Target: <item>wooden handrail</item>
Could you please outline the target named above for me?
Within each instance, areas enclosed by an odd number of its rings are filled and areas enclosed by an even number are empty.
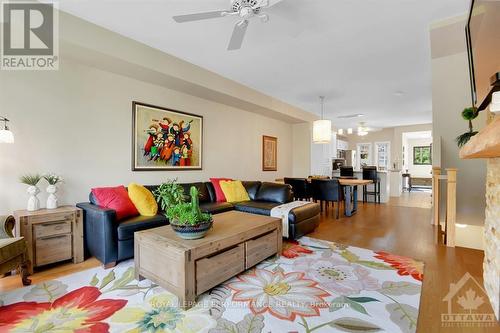
[[[456,191],[457,183],[456,185],[457,177],[457,169],[453,168],[448,168],[450,169],[446,169],[448,175],[447,186],[447,196],[446,229],[446,245],[449,247],[455,247],[455,240],[456,218]]]
[[[437,232],[438,240],[441,240],[444,234],[444,242],[446,246],[455,247],[456,209],[456,193],[457,169],[451,168],[446,169],[446,175],[442,175],[441,167],[433,167],[432,173],[433,185],[432,195],[433,207],[433,225],[438,227]],[[447,181],[446,200],[446,216],[444,230],[441,229],[440,218],[440,185],[441,181]]]
[[[439,225],[440,215],[440,207],[439,197],[440,193],[439,188],[439,183],[441,171],[441,167],[433,167],[432,171],[433,179],[432,190],[433,214],[433,224],[435,225]]]

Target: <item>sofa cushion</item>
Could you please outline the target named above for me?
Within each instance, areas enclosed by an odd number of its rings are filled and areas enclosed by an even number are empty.
[[[150,190],[143,186],[135,183],[130,183],[128,186],[128,191],[129,197],[139,212],[143,216],[155,216],[158,211],[158,205],[153,195]]]
[[[282,204],[289,202],[293,200],[293,194],[290,186],[288,185],[279,184],[275,183],[263,182],[260,187],[255,197],[255,201],[264,201]]]
[[[145,230],[162,226],[168,225],[168,219],[163,215],[159,214],[151,217],[140,216],[125,220],[120,223],[117,228],[118,236],[118,240],[123,240],[132,239],[134,236],[134,232]]]
[[[199,193],[199,199],[200,203],[209,202],[211,202],[211,198],[205,183],[201,182],[198,182],[194,183],[189,183],[179,184],[183,187],[184,191],[184,194],[187,201],[191,200],[190,194],[190,190],[192,186],[196,187]]]
[[[115,210],[116,214],[117,220],[121,220],[130,217],[140,215],[133,203],[130,199],[127,191],[124,186],[119,186],[117,187],[113,187],[93,188],[92,192],[99,206],[110,209]]]
[[[244,201],[246,202],[242,202],[234,204],[235,208],[235,210],[247,213],[262,215],[266,215],[269,216],[272,208],[273,208],[280,205],[279,204],[271,202],[255,201]]]
[[[246,190],[240,181],[222,181],[219,183],[226,199],[226,201],[231,203],[238,202],[246,201],[250,200],[250,199]]]
[[[216,200],[214,201],[221,202],[226,202],[226,198],[224,193],[222,189],[221,190],[220,182],[223,181],[230,181],[233,179],[227,178],[210,178],[210,182],[211,182],[215,192],[216,198]]]
[[[234,206],[230,203],[226,202],[215,202],[211,203],[204,203],[200,204],[200,209],[204,212],[213,214],[217,214],[229,211],[234,210]]]
[[[243,181],[242,183],[246,190],[249,196],[250,200],[255,200],[256,195],[261,185],[261,182],[259,181]]]

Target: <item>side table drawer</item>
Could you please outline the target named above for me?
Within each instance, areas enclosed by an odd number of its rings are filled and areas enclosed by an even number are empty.
[[[35,251],[36,255],[35,257],[36,265],[37,266],[48,264],[60,261],[67,260],[72,258],[72,237],[69,233],[65,235],[59,235],[36,239]]]
[[[245,244],[246,248],[246,269],[251,268],[265,259],[277,253],[277,230],[255,239],[247,241]]]
[[[244,244],[239,244],[239,245],[214,256],[201,259],[196,262],[196,294],[199,295],[204,292],[233,277],[239,273],[245,270],[244,259]]]
[[[34,225],[34,235],[36,239],[45,237],[71,233],[71,222],[66,220],[61,221],[56,221],[39,224]]]

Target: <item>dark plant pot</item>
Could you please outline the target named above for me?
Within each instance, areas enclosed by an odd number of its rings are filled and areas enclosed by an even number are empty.
[[[213,219],[202,222],[196,225],[181,225],[174,223],[177,221],[172,221],[170,225],[175,232],[179,237],[183,239],[190,240],[199,239],[204,237],[212,227],[213,223]]]

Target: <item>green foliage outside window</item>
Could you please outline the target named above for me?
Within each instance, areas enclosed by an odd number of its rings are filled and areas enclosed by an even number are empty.
[[[431,146],[421,146],[419,147],[414,147],[413,150],[413,164],[416,165],[431,165],[432,163],[432,155]]]

